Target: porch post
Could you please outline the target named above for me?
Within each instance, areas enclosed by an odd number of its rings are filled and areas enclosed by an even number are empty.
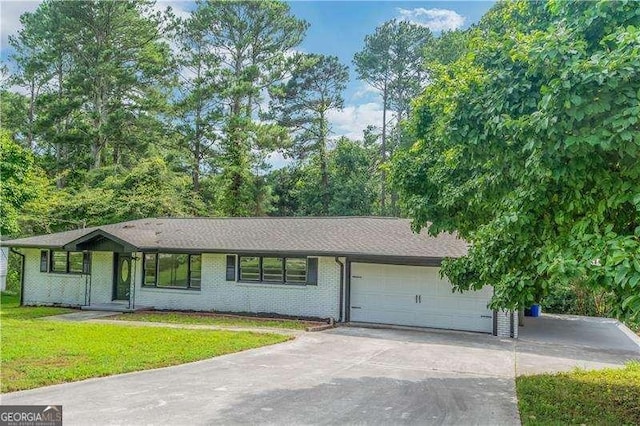
[[[129,308],[131,310],[135,309],[135,290],[136,286],[137,268],[137,261],[138,259],[137,252],[133,252],[131,258],[133,268],[130,287]]]

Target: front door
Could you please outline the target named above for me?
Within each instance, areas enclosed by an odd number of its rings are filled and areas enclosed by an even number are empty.
[[[113,300],[129,300],[130,295],[131,275],[131,263],[132,259],[130,253],[115,253],[114,258],[114,281]]]

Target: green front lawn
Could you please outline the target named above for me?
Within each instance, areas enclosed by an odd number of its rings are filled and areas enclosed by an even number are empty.
[[[2,295],[0,342],[2,348],[0,369],[1,391],[7,392],[90,378],[180,364],[285,341],[291,337],[276,334],[206,330],[196,330],[88,323],[66,323],[35,318],[69,311],[57,308],[17,307],[17,298]]]
[[[24,320],[67,313],[74,312],[72,309],[52,307],[33,307],[25,308],[19,306],[19,296],[10,294],[2,293],[1,295],[0,316],[0,321],[4,321],[6,319]]]
[[[516,382],[522,425],[580,424],[593,425],[633,425],[640,424],[640,362],[634,362],[621,369],[610,369],[591,371],[578,370],[569,373],[551,374],[518,377]]]
[[[311,326],[319,325],[319,323],[295,320],[264,319],[253,317],[245,317],[224,315],[206,314],[199,314],[168,312],[140,312],[108,317],[112,319],[151,322],[160,322],[176,324],[205,325],[251,328],[259,328],[264,327],[303,330]]]

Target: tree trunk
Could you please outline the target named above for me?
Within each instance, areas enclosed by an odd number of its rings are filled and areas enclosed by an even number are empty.
[[[197,145],[196,149],[194,153],[194,166],[192,176],[193,190],[195,193],[199,193],[200,189],[200,180],[199,163],[200,151],[199,147],[199,143],[197,143]]]
[[[240,121],[242,113],[242,95],[236,94],[233,99],[231,110],[230,119],[231,123],[229,136],[230,140],[229,155],[230,162],[227,166],[232,168],[230,193],[231,197],[230,212],[231,216],[239,216],[241,212],[240,204],[242,203],[241,195],[242,189],[245,184],[245,180],[241,169],[244,165],[242,163],[243,150],[241,136]],[[234,75],[237,79],[241,79],[242,67],[241,56],[238,51],[235,62]]]
[[[27,142],[29,150],[33,151],[33,126],[34,122],[35,96],[35,80],[33,77],[30,83],[30,95],[29,106],[28,121],[28,125]]]
[[[202,128],[201,129],[203,106],[203,93],[201,85],[202,65],[201,59],[198,63],[197,74],[197,97],[198,95],[195,119],[194,134],[195,138],[194,145],[192,152],[193,156],[192,183],[194,193],[199,193],[200,189],[200,167]]]
[[[106,147],[107,141],[104,131],[108,118],[105,102],[104,90],[101,79],[98,80],[94,101],[96,112],[96,117],[94,120],[94,125],[97,131],[97,134],[92,145],[93,164],[92,169],[96,169],[102,166],[102,150]]]
[[[61,190],[66,184],[66,180],[62,175],[63,162],[66,163],[67,157],[67,148],[58,140],[56,143],[56,187]],[[62,51],[59,49],[57,69],[58,79],[58,102],[62,104],[64,95],[63,84],[63,66]],[[63,134],[66,134],[68,117],[65,113],[65,118],[58,126],[58,137]]]
[[[386,141],[386,127],[387,121],[386,116],[388,100],[388,92],[387,83],[385,80],[383,90],[383,121],[382,126],[381,149],[381,160],[382,166],[386,163],[387,158],[386,154],[387,150]],[[384,216],[387,214],[386,209],[386,172],[383,166],[381,171],[381,188],[380,211],[381,215]]]
[[[395,217],[399,216],[399,212],[397,206],[398,199],[398,195],[396,191],[392,188],[390,196],[390,209],[391,215]],[[399,146],[400,141],[401,137],[401,133],[399,133],[401,121],[402,121],[403,113],[402,109],[397,110],[396,136],[397,139],[393,145],[393,149],[391,152],[392,155],[396,147]]]
[[[318,147],[321,177],[321,184],[323,205],[321,211],[323,215],[327,215],[330,202],[328,169],[327,164],[327,152],[326,148],[327,130],[327,125],[324,112],[322,112],[320,116],[320,122],[321,124],[319,145]]]

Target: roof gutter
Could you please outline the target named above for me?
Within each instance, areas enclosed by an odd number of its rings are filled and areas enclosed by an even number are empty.
[[[260,256],[278,255],[284,257],[305,256],[342,257],[349,258],[352,262],[374,263],[418,266],[426,266],[439,267],[445,257],[459,257],[458,255],[438,256],[425,256],[382,254],[369,254],[344,251],[284,250],[246,249],[221,248],[217,249],[198,248],[147,246],[136,246],[121,239],[127,246],[125,251],[136,252],[158,253],[162,252],[179,253],[209,253],[226,254],[231,253]],[[63,245],[19,244],[12,243],[10,246],[18,248],[54,249],[71,250],[76,248],[68,246],[69,243]],[[6,242],[4,246],[9,246]]]
[[[23,306],[24,290],[24,285],[25,263],[26,263],[25,259],[26,259],[24,254],[18,251],[13,248],[10,248],[10,252],[14,253],[18,255],[22,258],[21,264],[20,283],[20,287],[19,306]]]

